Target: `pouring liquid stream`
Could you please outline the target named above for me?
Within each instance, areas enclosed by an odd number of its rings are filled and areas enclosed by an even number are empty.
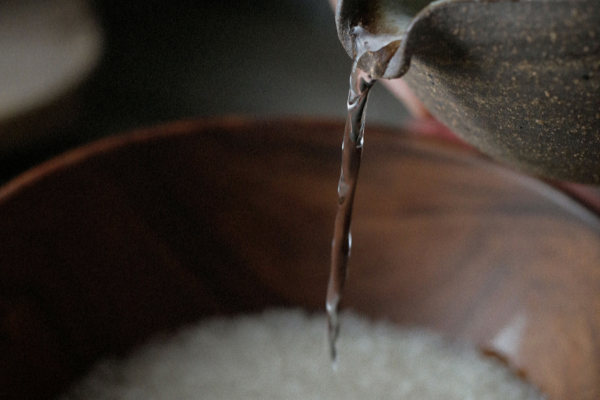
[[[354,61],[350,79],[350,87],[347,105],[348,111],[343,138],[342,151],[342,164],[340,177],[338,185],[338,209],[335,222],[331,256],[331,267],[326,299],[326,308],[328,320],[328,342],[333,369],[337,369],[337,353],[336,344],[339,333],[339,305],[347,274],[347,265],[350,254],[352,241],[350,231],[353,205],[362,154],[364,138],[364,128],[369,91],[375,82],[369,75],[358,68]]]
[[[337,369],[337,350],[336,345],[340,330],[339,315],[339,306],[342,296],[347,274],[347,268],[352,242],[350,231],[354,199],[362,154],[367,103],[370,90],[375,83],[381,68],[385,71],[390,60],[391,55],[382,50],[391,46],[396,48],[403,35],[392,34],[371,33],[368,27],[359,23],[351,29],[353,53],[353,62],[350,77],[350,87],[347,104],[347,116],[342,145],[342,165],[338,188],[338,209],[335,221],[331,257],[330,275],[326,298],[326,307],[328,323],[328,342],[333,369]],[[379,68],[371,68],[366,72],[357,67],[363,56],[376,60]]]

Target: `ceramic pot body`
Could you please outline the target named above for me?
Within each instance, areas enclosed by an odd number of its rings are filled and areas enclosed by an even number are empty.
[[[600,184],[600,3],[592,0],[526,1],[450,1],[433,2],[417,14],[408,25],[399,21],[400,43],[385,74],[388,78],[405,74],[404,78],[417,96],[436,117],[464,139],[492,157],[537,176],[586,183]],[[352,18],[362,24],[376,26],[381,22],[389,32],[393,18],[383,16],[400,12],[388,5],[394,0],[379,0],[377,11],[362,19]],[[348,51],[352,46],[347,38],[344,45]],[[340,20],[338,11],[338,29],[343,30]]]

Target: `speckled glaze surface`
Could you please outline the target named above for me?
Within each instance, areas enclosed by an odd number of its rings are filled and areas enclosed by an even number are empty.
[[[596,0],[472,1],[446,0],[432,3],[415,16],[404,32],[398,51],[392,59],[395,71],[386,71],[386,77],[404,76],[409,85],[432,113],[460,136],[490,156],[537,176],[584,183],[600,184],[600,3]],[[387,9],[382,5],[377,14],[363,20],[375,25]]]

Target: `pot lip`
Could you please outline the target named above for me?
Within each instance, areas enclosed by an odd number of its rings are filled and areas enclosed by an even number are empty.
[[[414,34],[415,26],[424,21],[433,13],[450,5],[464,3],[505,3],[524,2],[555,3],[577,3],[581,0],[435,0],[416,13],[411,19],[404,32],[397,36],[400,38],[392,42],[400,41],[400,44],[394,54],[390,59],[382,76],[377,78],[390,79],[394,79],[399,78],[408,72],[413,52],[412,47],[413,40],[411,40]],[[339,17],[341,0],[340,0],[336,9],[336,22],[338,25],[338,35],[348,55],[353,58],[353,50],[348,42],[345,44],[343,38],[349,35],[340,29]]]
[[[512,1],[514,0],[435,0],[415,14],[411,19],[405,30],[398,35],[399,39],[393,41],[389,43],[401,42],[396,51],[389,61],[383,74],[380,78],[387,79],[392,79],[399,78],[409,70],[412,53],[407,48],[409,40],[407,40],[411,35],[414,29],[415,25],[431,15],[431,13],[452,3],[470,3],[491,2]],[[336,11],[336,22],[338,29],[338,36],[348,55],[352,58],[354,57],[352,45],[350,41],[344,42],[344,38],[351,36],[341,28],[341,19],[340,17],[342,0],[338,0]],[[532,1],[545,1],[543,0],[529,0]]]
[[[160,140],[187,136],[213,129],[223,129],[238,130],[246,127],[264,124],[274,125],[292,125],[308,127],[343,127],[343,121],[331,118],[311,117],[294,117],[264,118],[248,116],[233,115],[208,118],[202,118],[174,121],[148,127],[142,127],[103,138],[72,149],[43,162],[22,173],[0,187],[0,208],[37,184],[69,169],[117,150],[125,150],[129,147]],[[514,170],[509,167],[495,162],[477,151],[447,139],[411,134],[410,130],[395,127],[373,126],[380,132],[384,134],[390,133],[408,140],[417,148],[434,151],[467,163],[477,163],[478,166],[513,182],[517,185],[555,204],[561,209],[600,235],[600,217],[582,203],[547,182]],[[397,135],[402,131],[407,135]]]
[[[514,1],[512,0],[435,0],[420,11],[414,16],[402,35],[399,48],[390,60],[382,78],[389,79],[399,78],[408,72],[412,56],[412,51],[408,48],[408,44],[412,42],[410,39],[413,33],[415,25],[426,19],[435,11],[446,7],[450,4],[459,3],[486,3],[491,2]],[[397,65],[394,72],[388,75],[388,72],[390,64]],[[531,0],[534,1],[544,1],[542,0]]]

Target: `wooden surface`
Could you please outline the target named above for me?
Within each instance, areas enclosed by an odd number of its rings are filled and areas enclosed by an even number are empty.
[[[342,124],[336,123],[224,120],[203,122],[185,122],[107,140],[72,152],[26,173],[0,191],[0,399],[51,398],[101,356],[124,353],[156,332],[171,330],[209,315],[254,311],[272,305],[299,306],[321,311],[324,307],[339,167]],[[470,341],[499,356],[549,393],[552,399],[597,399],[600,394],[600,225],[596,217],[564,195],[535,180],[517,175],[465,150],[440,141],[412,138],[402,133],[367,127],[364,157],[356,203],[349,279],[344,304],[377,318],[384,317],[402,323],[424,325]]]

